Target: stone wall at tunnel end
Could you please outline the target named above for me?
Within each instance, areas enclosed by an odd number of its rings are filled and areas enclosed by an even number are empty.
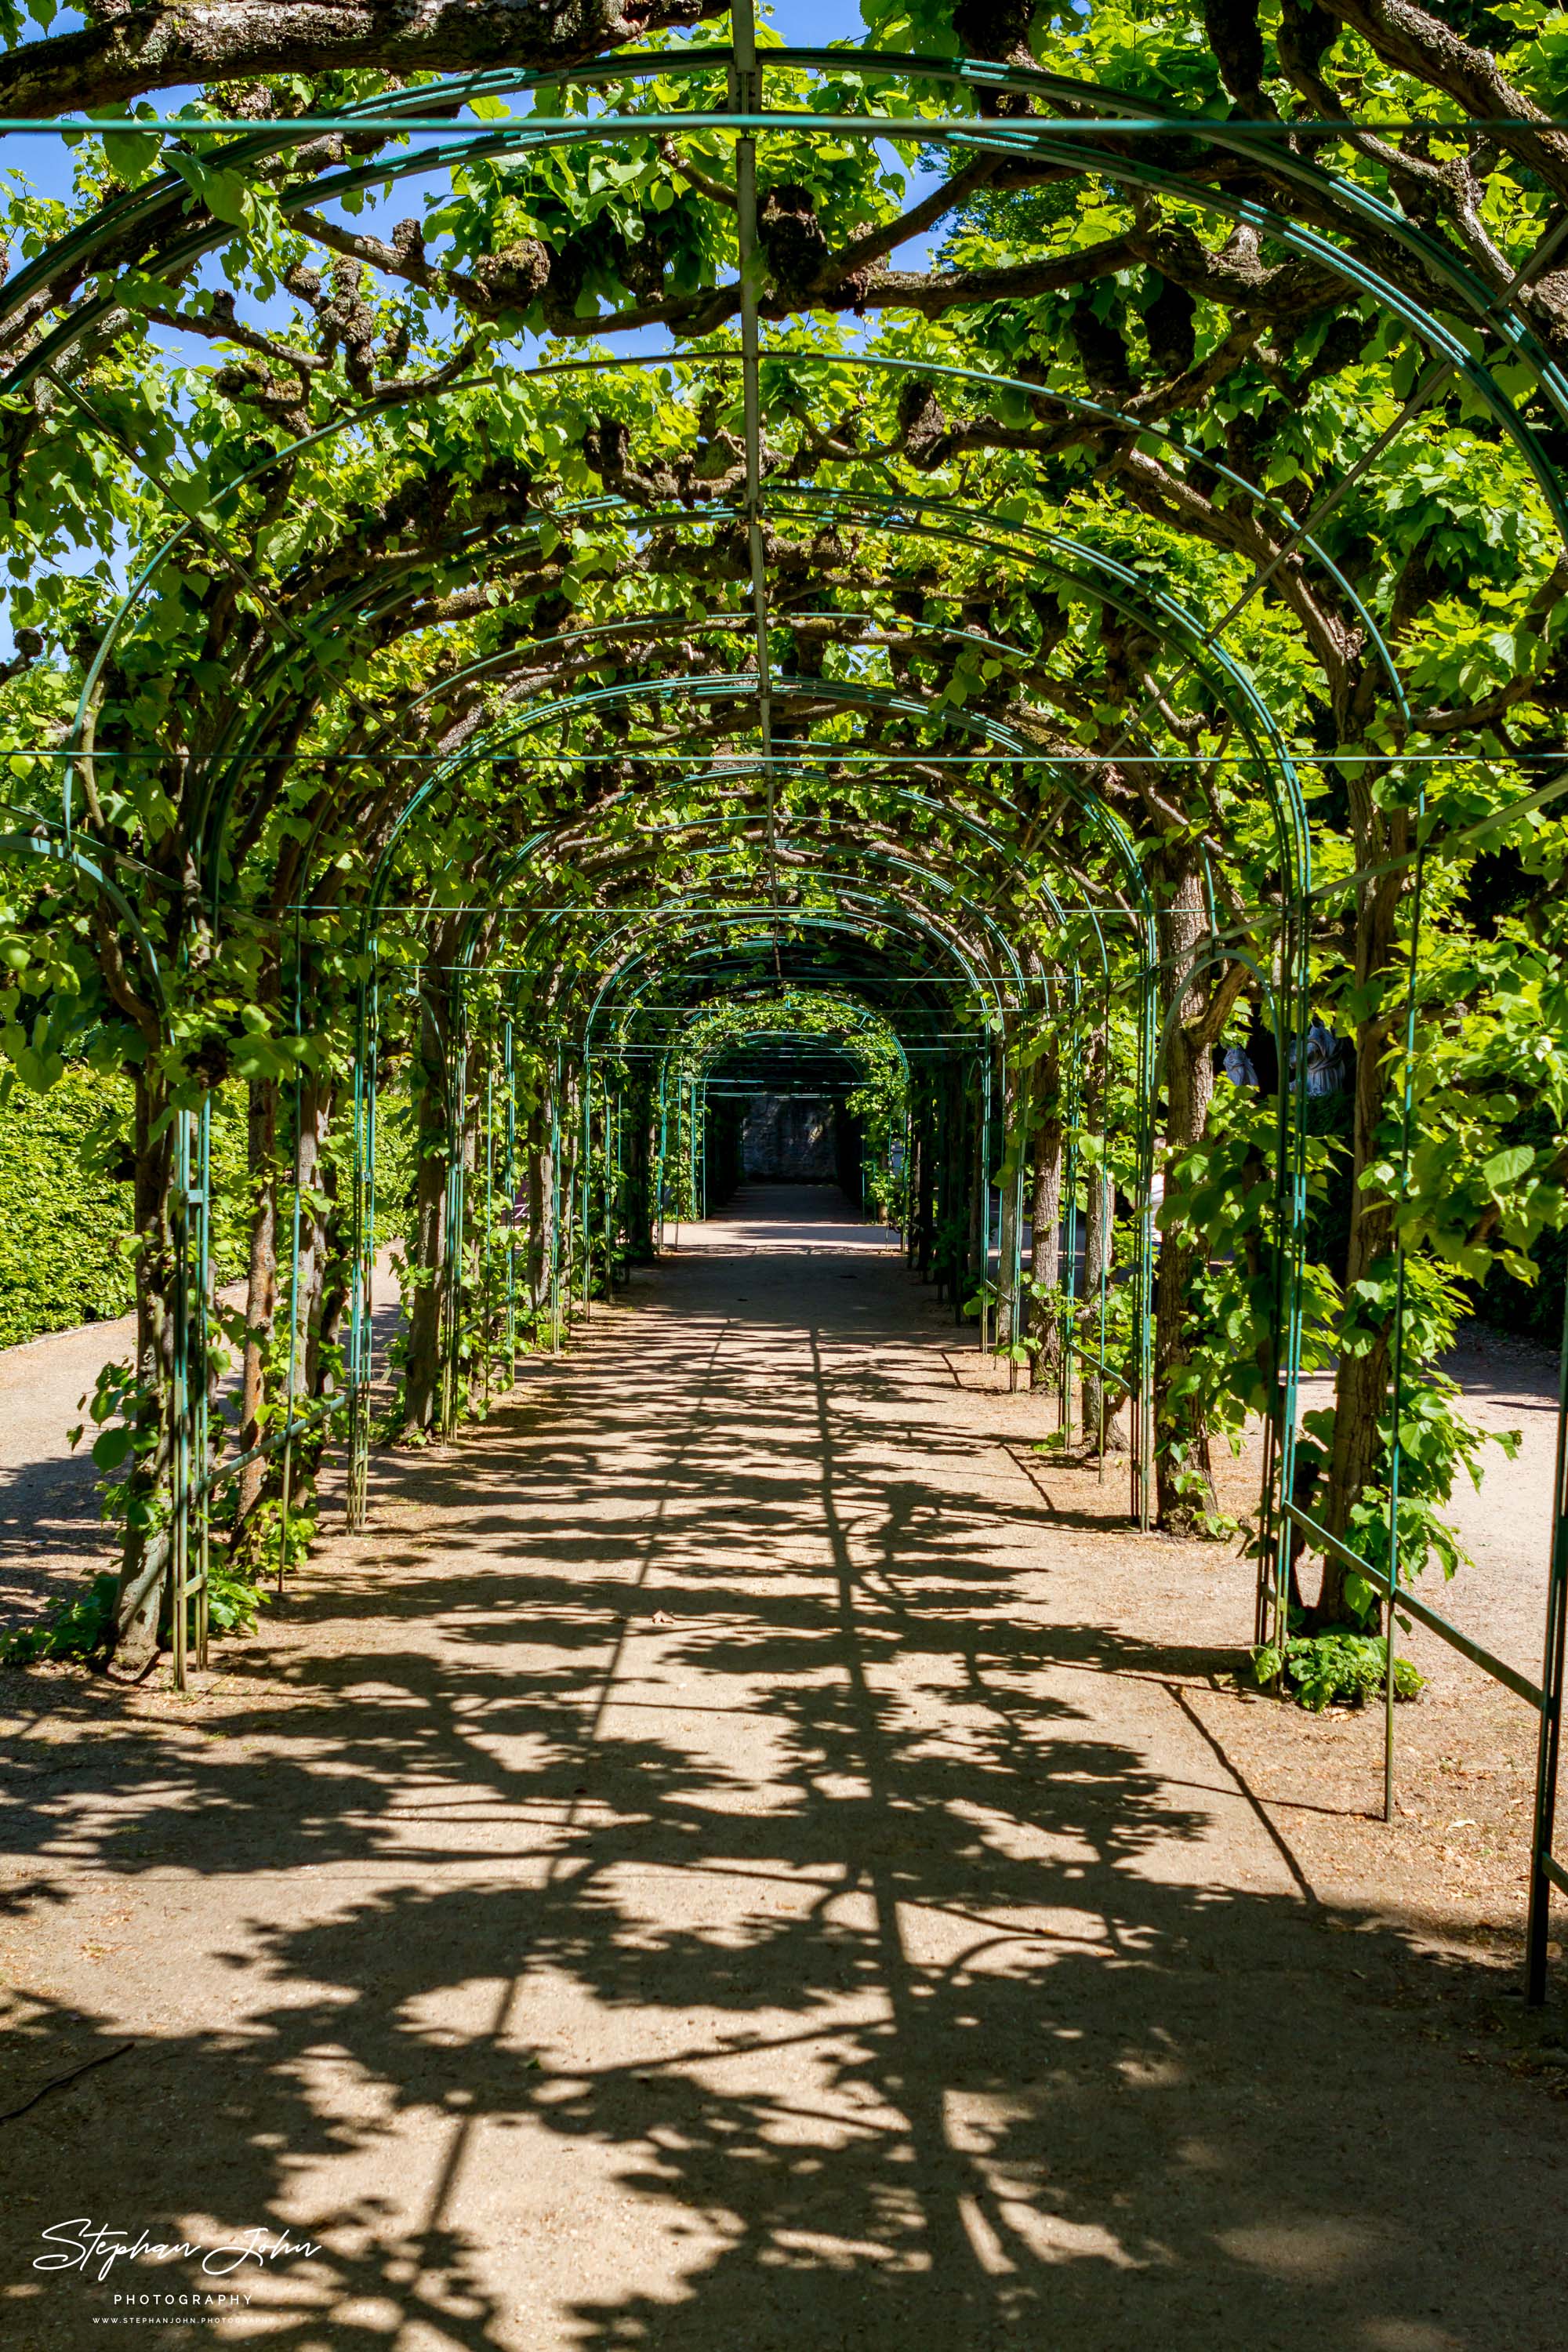
[[[833,1183],[837,1178],[833,1098],[829,1097],[795,1097],[763,1094],[747,1105],[742,1140],[742,1174],[749,1181]]]

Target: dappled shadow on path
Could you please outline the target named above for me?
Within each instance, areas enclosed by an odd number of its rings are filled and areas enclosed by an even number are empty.
[[[36,1623],[47,1603],[78,1596],[81,1576],[114,1566],[116,1529],[103,1518],[100,1475],[91,1457],[92,1426],[85,1410],[101,1364],[129,1363],[135,1344],[132,1318],[58,1332],[0,1352],[0,1633]],[[401,1307],[388,1253],[377,1268],[377,1306],[372,1318],[372,1371],[378,1412],[389,1393],[391,1344],[401,1329]],[[238,1364],[234,1360],[218,1388],[218,1410],[232,1425],[238,1414]],[[336,1501],[342,1479],[338,1461],[329,1454],[324,1490]],[[232,1286],[222,1295],[230,1309],[243,1307],[244,1286]],[[79,1445],[69,1444],[72,1429],[86,1429]]]
[[[1337,2345],[1394,2352],[1558,2345],[1564,2117],[1415,2032],[1446,1970],[1396,1924],[1331,1921],[1261,1828],[1218,1751],[1163,1688],[1197,1662],[1104,1629],[1057,1591],[1048,1507],[963,1415],[892,1259],[864,1261],[848,1306],[827,1256],[688,1257],[656,1278],[649,1312],[602,1318],[584,1352],[447,1456],[378,1465],[377,1528],[310,1580],[189,1731],[106,1731],[88,1693],[76,1741],[18,1748],[7,1900],[14,1927],[73,1922],[54,1981],[17,2009],[20,2093],[132,2037],[134,2046],[5,2126],[35,2203],[11,2210],[5,2281],[18,2341],[76,2347],[114,2288],[30,2271],[40,2226],[73,2215],[219,2238],[282,2226],[321,2250],[242,2273],[268,2345],[790,2351],[1013,2345],[1107,2352],[1154,2328],[1173,2347]],[[190,2281],[191,2264],[135,2276],[137,2290]]]

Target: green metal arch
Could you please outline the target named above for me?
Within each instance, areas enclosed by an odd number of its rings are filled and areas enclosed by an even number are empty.
[[[945,809],[942,804],[910,788],[879,782],[876,790],[909,806],[926,808],[946,823],[982,840],[1016,873],[1022,871],[1022,860],[1007,845],[965,811]],[[680,824],[657,826],[640,837],[658,839],[672,833],[700,829],[706,825],[741,824],[752,820],[738,811],[731,815],[718,814],[684,820]],[[495,877],[493,887],[502,890],[547,836],[538,834],[509,856]],[[1050,911],[1065,925],[1067,916],[1047,879],[1042,877],[1029,885],[1044,898]],[[597,819],[637,797],[628,791],[612,797],[591,814]],[[1104,940],[1097,912],[1089,909],[1099,944],[1102,969],[1105,964]],[[690,785],[683,779],[667,788],[675,792],[687,792]],[[479,919],[477,915],[469,926],[469,941],[476,936]],[[552,830],[558,835],[567,828],[564,823]],[[472,950],[465,945],[465,957]]]
[[[1310,887],[1310,847],[1299,782],[1282,739],[1260,696],[1221,647],[1206,644],[1198,619],[1155,590],[1162,617],[1194,658],[1213,657],[1235,688],[1240,707],[1231,706],[1231,716],[1250,740],[1254,725],[1271,741],[1268,752],[1253,743],[1267,773],[1271,754],[1285,783],[1283,800],[1274,800],[1276,821],[1281,828],[1281,849],[1302,889]],[[1022,524],[1008,526],[1031,543],[1027,551],[1079,557],[1093,572],[1104,572],[1110,584],[1097,579],[1086,581],[1064,567],[1062,578],[1095,601],[1108,603],[1159,641],[1166,633],[1142,605],[1149,587],[1130,568],[1081,542]],[[604,512],[609,506],[650,526],[673,522],[694,526],[719,518],[733,520],[737,509],[719,503],[694,512],[648,513],[615,501],[596,500],[531,520],[526,529],[533,531],[584,512]],[[589,698],[573,697],[518,718],[519,725],[493,728],[464,747],[459,757],[474,755],[480,743],[494,744],[562,710],[590,707]],[[865,500],[896,520],[902,509],[963,513],[948,501],[913,498]],[[238,765],[230,758],[230,786],[218,796],[216,818],[205,864],[217,855]],[[988,551],[1015,553],[1005,539],[966,528],[951,535]],[[1013,731],[1011,747],[1048,766],[1052,754]],[[344,604],[363,607],[363,599],[347,591],[337,607],[325,608],[329,622]],[[700,695],[715,690],[712,679],[682,682]],[[841,507],[838,494],[828,493],[819,501],[823,507]],[[832,694],[835,681],[815,681],[825,696]],[[963,726],[965,715],[948,713],[946,722]],[[450,762],[438,766],[432,782],[448,771]],[[493,553],[497,541],[492,534],[486,541],[486,551]],[[622,689],[608,687],[599,691],[605,698]],[[912,716],[913,708],[905,697],[900,707]],[[773,690],[782,694],[787,682],[780,680]],[[267,723],[260,716],[252,724],[258,729]]]

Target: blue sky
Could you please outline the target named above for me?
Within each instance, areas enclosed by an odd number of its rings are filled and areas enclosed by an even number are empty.
[[[788,44],[807,47],[862,37],[865,26],[856,0],[758,0],[758,15]],[[68,198],[72,186],[70,153],[58,139],[40,136],[14,142],[5,166],[20,173],[29,186],[42,194]],[[411,183],[384,195],[372,194],[353,223],[365,230],[386,227],[419,204]],[[246,306],[253,320],[284,324],[292,314],[287,300],[258,305],[253,298]],[[172,113],[191,92],[176,89],[160,93],[155,102],[160,113]],[[51,35],[73,29],[82,21],[74,11],[61,9],[49,28]],[[923,238],[917,248],[899,255],[903,266],[919,266],[929,257],[931,241]],[[704,25],[694,36],[700,41],[713,37],[713,26]],[[207,283],[215,283],[219,273],[204,269],[199,276]],[[192,357],[207,347],[193,344]],[[620,347],[632,348],[632,338]]]
[[[759,15],[786,43],[805,47],[860,38],[865,27],[855,0],[760,0]],[[57,138],[40,137],[14,141],[4,167],[18,173],[38,192],[66,197],[71,194],[71,154]],[[384,213],[383,226],[418,205],[412,188],[406,184],[384,198],[374,199],[355,223],[369,228]],[[164,334],[159,338],[173,356],[177,351],[208,362],[213,357],[212,347],[199,339]],[[616,338],[613,348],[627,352],[642,348],[668,349],[668,338],[660,331],[649,334]],[[247,311],[260,322],[271,311],[279,326],[291,317],[292,306],[283,298],[271,304],[247,303]],[[173,112],[190,92],[175,90],[159,93],[156,103],[159,113]],[[49,28],[51,35],[74,29],[82,20],[73,13],[62,10]],[[930,245],[923,239],[920,249],[899,256],[906,266],[919,265]],[[10,628],[0,616],[0,655],[10,652]],[[700,40],[713,38],[713,27],[702,26],[695,36]],[[216,262],[205,275],[210,284],[219,273]],[[0,590],[0,615],[7,600]]]

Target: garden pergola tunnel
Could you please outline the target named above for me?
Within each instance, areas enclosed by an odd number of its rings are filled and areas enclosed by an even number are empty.
[[[0,304],[16,509],[33,565],[16,625],[53,649],[47,694],[10,720],[21,929],[74,944],[18,963],[17,1055],[94,1049],[136,1087],[138,1363],[121,1390],[125,1561],[109,1643],[205,1658],[213,1547],[263,1528],[280,1590],[324,1444],[343,1442],[350,1525],[374,1510],[375,1286],[387,1088],[413,1107],[404,1426],[448,1439],[681,1219],[701,1218],[723,1178],[725,1055],[771,1039],[769,1067],[847,1066],[868,1204],[901,1231],[910,1263],[1105,1461],[1123,1399],[1133,1524],[1204,1511],[1215,1432],[1262,1423],[1255,1643],[1284,1663],[1315,1557],[1332,1620],[1384,1628],[1387,1810],[1393,1805],[1395,1620],[1415,1617],[1538,1713],[1529,1984],[1543,1991],[1568,1587],[1568,1497],[1561,1442],[1540,1680],[1489,1653],[1414,1587],[1441,1547],[1423,1446],[1437,1271],[1531,1270],[1556,1162],[1503,1134],[1502,1084],[1443,1022],[1459,903],[1481,860],[1548,860],[1568,772],[1552,734],[1554,658],[1524,659],[1520,614],[1554,629],[1568,553],[1568,376],[1548,308],[1568,211],[1510,179],[1510,237],[1469,253],[1410,194],[1444,139],[1535,169],[1550,126],[1441,110],[1415,127],[1264,110],[1229,81],[1203,109],[1000,59],[762,45],[745,5],[722,41],[489,68],[256,112],[41,114],[0,128],[102,157],[69,223],[37,224]],[[212,1105],[248,1087],[255,1213],[238,1423],[221,1412]],[[1442,667],[1460,433],[1499,524],[1497,565],[1454,684]],[[1324,1012],[1355,1064],[1344,1250],[1322,1243],[1332,1172],[1311,1076]],[[219,341],[225,365],[142,398],[137,357],[155,332]],[[69,468],[112,483],[90,594],[70,563],[89,498]],[[1332,1432],[1303,1423],[1302,1370],[1333,1368]],[[419,182],[430,214],[380,235],[393,190]],[[1536,1024],[1568,1056],[1555,982],[1542,982]],[[1426,501],[1395,563],[1376,531]]]

